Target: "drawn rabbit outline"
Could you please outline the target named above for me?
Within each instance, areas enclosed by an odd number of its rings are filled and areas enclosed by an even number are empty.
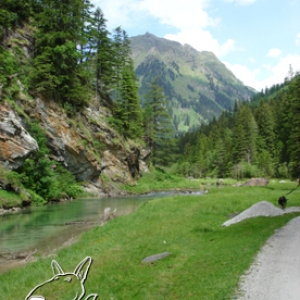
[[[84,283],[86,279],[92,262],[92,258],[88,256],[84,259],[78,264],[73,272],[65,273],[62,268],[56,260],[52,260],[51,265],[54,276],[48,280],[38,285],[32,289],[26,297],[25,300],[52,300],[43,296],[44,295],[35,294],[36,291],[41,289],[44,285],[51,284],[51,282],[64,278],[64,282],[70,283],[74,279],[80,281],[81,294],[77,293],[72,300],[82,300],[85,294],[85,290]],[[98,296],[97,294],[89,294],[85,300],[96,300]],[[85,269],[83,273],[83,268]]]

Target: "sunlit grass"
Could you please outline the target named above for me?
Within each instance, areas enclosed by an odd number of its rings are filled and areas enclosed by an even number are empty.
[[[21,207],[22,205],[22,200],[20,196],[15,193],[0,189],[0,209],[2,208],[6,209],[14,207]]]
[[[296,186],[293,182],[281,184],[274,182],[265,187],[235,187],[211,188],[208,194],[200,196],[175,196],[162,199],[157,199],[141,205],[137,212],[117,218],[82,235],[78,243],[60,251],[55,259],[59,262],[65,271],[72,271],[79,262],[87,256],[91,256],[93,261],[86,284],[87,293],[98,293],[100,299],[144,300],[149,299],[196,299],[230,299],[235,291],[240,277],[248,268],[257,252],[276,229],[280,228],[298,214],[290,214],[278,217],[262,217],[250,219],[228,227],[222,226],[230,214],[243,211],[255,203],[265,200],[277,205],[278,197],[288,192]],[[32,287],[52,276],[51,267],[51,259],[47,258],[8,273],[0,275],[0,299],[23,299]],[[145,257],[162,252],[171,252],[169,256],[152,264],[141,263]],[[68,299],[72,292],[63,287],[53,295],[53,299]],[[290,205],[300,205],[299,195],[300,190],[296,189],[289,197]],[[18,282],[17,288],[14,282]]]

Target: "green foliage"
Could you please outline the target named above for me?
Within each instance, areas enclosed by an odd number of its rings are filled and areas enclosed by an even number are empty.
[[[175,161],[174,154],[175,156],[175,133],[171,115],[169,111],[168,101],[166,99],[163,88],[158,84],[159,78],[158,76],[150,83],[147,95],[144,96],[147,100],[147,105],[144,114],[144,129],[146,134],[145,139],[148,143],[152,150],[152,157],[151,159],[154,165],[162,165],[166,166]]]
[[[27,189],[27,192],[30,194],[32,203],[35,206],[41,206],[47,203],[47,202],[44,198],[39,195],[34,191],[30,189]]]
[[[31,16],[31,5],[33,4],[34,0],[22,0],[18,1],[10,0],[2,0],[0,4],[0,42],[2,38],[4,30],[5,29],[11,28],[21,24],[28,21],[30,16]]]
[[[82,58],[81,52],[77,48],[79,43],[85,43],[87,42],[83,34],[85,27],[86,16],[90,5],[80,0],[75,0],[70,2],[64,1],[57,1],[43,0],[41,3],[43,9],[37,14],[36,19],[38,29],[37,33],[36,54],[33,60],[33,68],[30,76],[32,88],[41,93],[53,98],[57,101],[63,104],[67,102],[77,108],[83,107],[88,101],[88,74],[83,66],[79,63]],[[69,110],[69,113],[73,112]]]
[[[289,83],[289,104],[290,102],[289,111],[289,134],[287,143],[288,147],[288,151],[290,160],[289,167],[290,173],[293,178],[299,177],[300,175],[300,121],[299,117],[300,113],[300,74],[296,78]]]
[[[11,96],[11,92],[12,82],[13,81],[12,76],[17,73],[18,69],[18,64],[16,60],[12,54],[3,47],[0,44],[0,62],[1,60],[0,69],[0,84],[2,91],[2,95],[0,95],[0,100],[3,98],[9,97]]]
[[[196,177],[209,176],[226,177],[231,176],[238,179],[242,178],[262,176],[267,177],[287,177],[295,178],[300,176],[300,129],[300,123],[299,119],[300,109],[300,76],[298,75],[286,82],[282,90],[276,89],[276,93],[271,93],[272,97],[267,99],[262,97],[258,105],[256,97],[254,103],[247,103],[237,102],[233,113],[224,112],[218,120],[214,119],[210,124],[201,126],[201,128],[195,132],[188,133],[179,139],[179,150],[181,155],[179,173],[186,175],[192,175]]]
[[[9,209],[15,207],[21,207],[22,205],[22,198],[17,194],[16,193],[0,189],[0,209]]]
[[[36,122],[29,125],[29,131],[36,140],[39,147],[39,151],[26,160],[20,170],[18,170],[20,174],[16,175],[25,187],[33,192],[33,202],[36,204],[41,204],[47,201],[54,200],[58,200],[62,198],[75,197],[83,191],[76,182],[75,177],[71,173],[54,161],[49,158],[49,151],[47,147],[47,140],[45,134]]]

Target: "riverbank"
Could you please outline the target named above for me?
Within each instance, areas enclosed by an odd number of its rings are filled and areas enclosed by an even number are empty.
[[[226,227],[221,225],[233,214],[244,211],[255,203],[265,200],[277,205],[277,198],[292,189],[292,184],[281,184],[275,183],[265,187],[235,187],[211,188],[206,195],[192,196],[176,196],[153,200],[140,206],[137,212],[116,218],[102,226],[98,226],[80,236],[78,242],[57,252],[56,259],[65,271],[72,271],[86,256],[91,256],[93,260],[85,285],[87,294],[96,293],[104,299],[183,299],[229,299],[237,286],[240,277],[250,265],[257,252],[271,235],[298,214],[294,213],[276,217],[264,217],[254,218]],[[6,299],[25,299],[25,293],[42,281],[51,278],[51,258],[46,258],[7,273],[0,275],[1,284],[0,293]],[[148,264],[142,262],[146,257],[167,252],[171,254],[156,262]],[[299,205],[299,190],[290,195],[288,205]],[[62,287],[58,292],[67,296],[69,292]],[[18,282],[18,288],[11,287],[10,282]],[[53,297],[59,297],[59,295],[54,292]]]
[[[238,182],[232,179],[227,179],[205,178],[200,179],[179,177],[174,175],[170,175],[160,171],[154,170],[150,173],[146,173],[139,181],[132,185],[118,186],[107,183],[106,192],[101,192],[96,188],[89,185],[83,187],[84,192],[80,194],[77,198],[110,198],[135,196],[142,195],[146,196],[152,193],[160,193],[164,192],[179,193],[183,193],[192,194],[201,191],[201,193],[205,192],[208,187],[219,186],[236,185]],[[11,213],[15,213],[31,205],[31,202],[25,202],[25,206],[20,195],[11,191],[1,190],[0,188],[0,215]],[[71,198],[63,198],[54,202],[56,203],[73,200]],[[47,205],[52,203],[44,203]]]

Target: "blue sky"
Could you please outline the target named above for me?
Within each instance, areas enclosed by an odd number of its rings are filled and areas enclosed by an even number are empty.
[[[148,32],[157,36],[177,41],[183,44],[188,44],[200,51],[212,51],[244,84],[252,87],[259,91],[274,84],[283,82],[288,73],[290,64],[294,71],[300,71],[300,0],[90,0],[94,5],[101,8],[107,21],[108,30],[112,32],[114,28],[120,26],[127,32],[130,37],[144,34]]]

